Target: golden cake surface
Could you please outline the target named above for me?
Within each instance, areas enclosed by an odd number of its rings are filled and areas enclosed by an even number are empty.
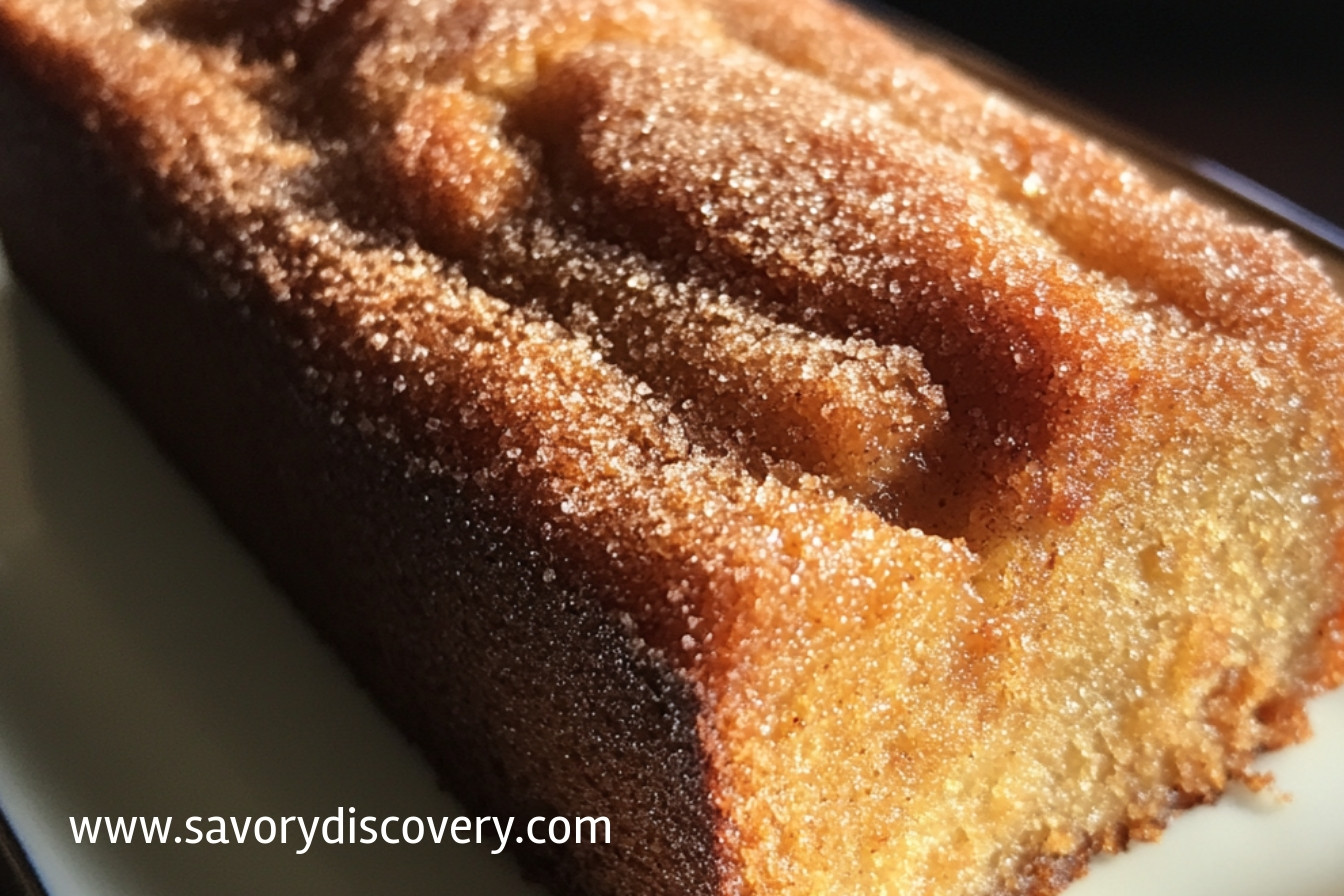
[[[698,888],[725,893],[891,893],[936,896],[1053,892],[1081,872],[1088,855],[1156,835],[1174,810],[1215,798],[1261,752],[1305,736],[1302,700],[1344,675],[1343,306],[1326,275],[1288,241],[1157,184],[1120,154],[977,84],[858,15],[823,2],[599,0],[188,2],[0,0],[0,49],[50,101],[76,119],[143,199],[159,241],[197,266],[221,301],[284,349],[294,385],[333,431],[356,439],[395,477],[461,498],[450,526],[499,534],[495,577],[603,611],[636,655],[673,674],[694,697],[694,737],[706,770],[692,794],[711,819]],[[566,885],[597,892],[685,892],[667,857],[636,846],[561,873]],[[453,627],[435,584],[411,574],[421,625]],[[396,654],[405,630],[366,620],[374,652]],[[658,804],[626,798],[609,782],[613,814],[659,818]],[[575,759],[601,777],[602,743]],[[416,568],[420,543],[386,562]]]

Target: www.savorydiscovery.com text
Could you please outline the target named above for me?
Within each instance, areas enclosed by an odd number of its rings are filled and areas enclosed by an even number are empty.
[[[173,816],[126,816],[68,817],[75,844],[121,844],[230,845],[235,844],[292,845],[297,854],[304,855],[318,842],[330,845],[473,844],[489,846],[493,855],[503,851],[511,842],[521,844],[610,843],[610,822],[606,816],[535,816],[524,821],[510,816],[359,816],[353,808],[340,807],[330,816],[188,816],[178,828]]]

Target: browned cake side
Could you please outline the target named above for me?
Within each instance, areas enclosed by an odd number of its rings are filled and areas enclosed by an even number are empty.
[[[1213,798],[1261,752],[1305,736],[1302,700],[1344,676],[1343,307],[1327,279],[1282,236],[1236,224],[1179,192],[1164,192],[1116,154],[1022,110],[848,12],[819,2],[247,0],[235,3],[0,0],[0,226],[17,272],[58,314],[461,795],[504,814],[608,814],[616,843],[529,856],[559,889],[591,893],[1051,893],[1080,873],[1089,854],[1155,835],[1174,810]]]

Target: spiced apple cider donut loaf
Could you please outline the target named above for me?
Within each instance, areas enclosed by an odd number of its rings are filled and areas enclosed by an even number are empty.
[[[1288,242],[1157,184],[1118,154],[979,85],[854,13],[827,3],[750,0],[1,0],[0,222],[11,261],[470,807],[499,814],[609,816],[611,844],[529,848],[522,858],[560,892],[594,894],[896,894],[922,896],[1054,893],[1082,871],[1089,855],[1155,836],[1175,811],[1216,798],[1259,752],[1306,736],[1303,700],[1344,674],[1344,310],[1327,277]]]

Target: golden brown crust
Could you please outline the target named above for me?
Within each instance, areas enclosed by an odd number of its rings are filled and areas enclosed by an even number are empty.
[[[285,411],[250,391],[268,430],[298,414],[301,478],[281,507],[316,502],[336,517],[368,502],[373,521],[269,550],[269,560],[439,763],[467,755],[479,798],[570,807],[598,799],[642,832],[669,819],[656,788],[676,786],[682,821],[661,845],[620,856],[555,857],[558,879],[599,890],[763,892],[1049,893],[1080,873],[1090,852],[1156,834],[1174,809],[1213,799],[1262,750],[1302,737],[1300,700],[1341,677],[1341,360],[1344,312],[1326,277],[1287,242],[1159,186],[1123,158],[992,94],[862,19],[822,3],[719,2],[298,0],[276,5],[3,0],[0,48],[132,186],[168,256],[189,259],[210,286],[209,320],[245,322],[232,344],[296,402]],[[592,701],[564,711],[545,686],[511,679],[489,713],[442,659],[448,650],[487,679],[544,642],[545,668]],[[614,748],[629,769],[659,736],[678,759],[674,779],[594,784]],[[154,364],[152,347],[116,321],[83,331],[110,366]],[[556,776],[552,757],[512,731],[539,717],[584,744]],[[224,394],[228,360],[194,361],[166,322],[169,355]],[[231,512],[260,545],[292,524],[245,505]],[[96,290],[74,286],[61,308],[77,329]],[[361,588],[328,603],[315,598],[356,568]],[[144,312],[190,329],[167,297]],[[342,546],[376,530],[379,549],[351,556]],[[439,709],[462,722],[463,735],[425,719]],[[197,473],[210,481],[224,460],[208,451]],[[20,269],[43,277],[37,242]],[[269,508],[270,478],[246,496]]]

